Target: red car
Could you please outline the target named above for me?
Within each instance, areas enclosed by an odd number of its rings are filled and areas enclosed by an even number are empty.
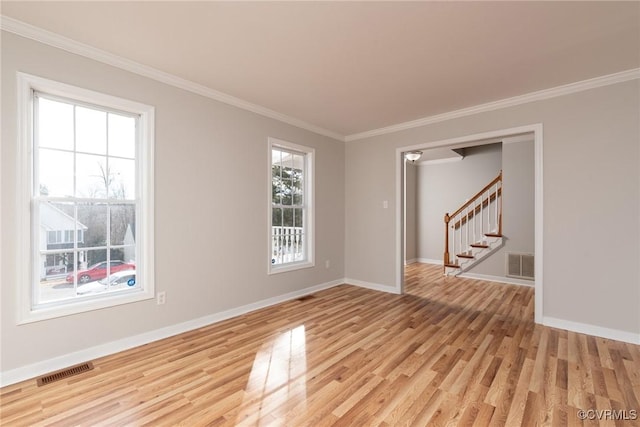
[[[107,277],[107,261],[97,263],[85,270],[81,270],[77,271],[78,279],[78,283],[85,283],[101,279]],[[126,270],[135,270],[135,264],[130,263],[126,263],[120,260],[112,260],[110,263],[110,270],[109,274],[113,274],[115,272]],[[74,274],[71,274],[66,277],[66,282],[70,283],[74,283]]]

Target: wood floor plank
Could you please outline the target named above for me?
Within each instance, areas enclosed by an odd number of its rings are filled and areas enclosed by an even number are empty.
[[[534,325],[534,288],[443,276],[441,266],[413,264],[406,267],[406,294],[394,295],[346,285],[324,290],[302,300],[293,300],[93,361],[94,370],[38,388],[34,379],[0,389],[0,425],[5,426],[118,426],[122,425],[181,426],[323,426],[519,426],[640,426],[640,420],[580,420],[578,410],[640,411],[640,346]]]

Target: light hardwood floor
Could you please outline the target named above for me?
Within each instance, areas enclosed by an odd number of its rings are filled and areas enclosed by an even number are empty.
[[[319,292],[312,297],[291,301],[184,334],[94,361],[95,370],[41,387],[33,380],[1,388],[0,417],[2,426],[43,425],[276,425],[297,426],[442,425],[493,426],[576,425],[639,426],[639,420],[580,420],[578,410],[614,410],[616,415],[633,418],[634,410],[640,412],[640,346],[539,326],[533,323],[533,289],[467,279],[443,278],[439,267],[415,263],[407,267],[407,294],[398,296],[345,285]]]

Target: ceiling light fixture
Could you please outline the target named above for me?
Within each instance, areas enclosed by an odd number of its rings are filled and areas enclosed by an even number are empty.
[[[405,154],[406,159],[414,163],[421,157],[422,153],[422,151],[413,151]]]

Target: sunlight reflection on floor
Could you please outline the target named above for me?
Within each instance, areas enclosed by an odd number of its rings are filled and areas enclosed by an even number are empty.
[[[240,412],[236,418],[236,422],[265,424],[277,419],[280,411],[288,412],[283,402],[287,402],[293,405],[302,405],[299,409],[303,410],[306,405],[306,372],[307,368],[306,351],[306,337],[304,324],[281,334],[273,341],[264,343],[256,355],[247,384]]]

